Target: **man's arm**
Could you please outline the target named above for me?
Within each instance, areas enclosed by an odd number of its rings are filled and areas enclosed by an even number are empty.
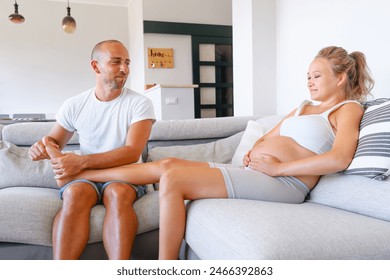
[[[57,123],[55,123],[53,127],[48,136],[45,136],[49,142],[50,140],[54,145],[58,146],[60,150],[62,150],[70,139],[74,133],[67,130]],[[45,147],[42,142],[42,140],[39,140],[39,141],[32,145],[30,148],[28,153],[30,158],[34,161],[36,161],[46,159],[50,159],[50,158],[46,151]]]
[[[153,121],[149,119],[134,123],[129,128],[126,140],[126,145],[110,151],[104,153],[85,155],[82,162],[83,169],[96,169],[107,168],[127,164],[134,163],[138,161],[147,142],[150,136]]]
[[[107,152],[87,155],[77,155],[72,153],[68,153],[61,157],[52,159],[52,163],[58,179],[62,179],[68,176],[71,176],[78,173],[82,170],[87,169],[100,169],[133,163],[138,161],[150,135],[153,122],[151,119],[135,122],[129,128],[126,140],[126,145]]]

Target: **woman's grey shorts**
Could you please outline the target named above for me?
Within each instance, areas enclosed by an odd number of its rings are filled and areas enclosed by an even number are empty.
[[[210,167],[216,168],[220,169],[224,179],[229,198],[248,199],[277,202],[292,203],[302,203],[310,190],[303,182],[294,177],[289,176],[283,177],[272,177],[258,171],[253,170],[249,168],[244,168],[241,166],[235,166],[227,164],[209,163]]]
[[[143,185],[134,185],[127,182],[118,180],[106,182],[104,183],[94,182],[87,180],[83,179],[79,179],[70,182],[60,188],[60,192],[59,194],[61,199],[63,199],[63,193],[68,186],[77,182],[82,182],[90,184],[95,190],[97,192],[98,196],[98,202],[99,204],[102,200],[103,193],[105,188],[112,183],[123,183],[128,185],[133,188],[136,192],[137,196],[137,200],[143,196],[147,193],[147,187]]]

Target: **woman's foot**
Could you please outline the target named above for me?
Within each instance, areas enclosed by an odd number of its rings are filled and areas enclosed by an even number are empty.
[[[60,151],[59,147],[50,141],[49,141],[47,137],[42,138],[42,142],[45,146],[47,152],[50,158],[51,159],[58,158],[64,156],[64,154]],[[57,179],[57,171],[55,170],[53,170],[56,175],[54,178],[55,178],[58,186],[61,187],[73,180],[71,178],[61,179]]]

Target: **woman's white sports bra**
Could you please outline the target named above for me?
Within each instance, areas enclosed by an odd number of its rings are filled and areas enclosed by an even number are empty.
[[[292,138],[296,142],[303,147],[317,154],[321,154],[331,150],[335,136],[334,132],[328,118],[329,114],[343,105],[352,102],[362,105],[359,102],[350,100],[342,102],[320,114],[300,115],[303,109],[307,104],[311,104],[311,101],[305,100],[297,109],[293,116],[284,120],[280,128],[280,135]]]

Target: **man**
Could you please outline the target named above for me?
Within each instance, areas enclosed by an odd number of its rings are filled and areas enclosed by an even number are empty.
[[[57,121],[50,133],[31,147],[28,154],[32,160],[50,159],[45,147],[44,142],[49,142],[62,149],[72,136],[74,132],[78,132],[81,154],[67,153],[63,156],[51,159],[52,165],[57,179],[63,179],[78,173],[84,169],[100,169],[133,163],[139,161],[143,149],[150,135],[152,125],[155,119],[152,105],[149,99],[124,87],[129,73],[129,67],[130,61],[127,49],[121,42],[114,40],[99,42],[94,48],[92,54],[91,66],[96,75],[96,87],[89,90],[65,101],[57,115]],[[89,220],[92,207],[98,203],[103,203],[106,209],[106,213],[103,226],[103,242],[109,259],[129,259],[137,230],[137,218],[132,205],[141,196],[146,193],[146,186],[134,186],[126,182],[116,182],[97,183],[84,180],[76,180],[62,187],[60,193],[63,203],[62,208],[55,218],[53,226],[53,259],[78,259],[87,245],[89,237]]]

